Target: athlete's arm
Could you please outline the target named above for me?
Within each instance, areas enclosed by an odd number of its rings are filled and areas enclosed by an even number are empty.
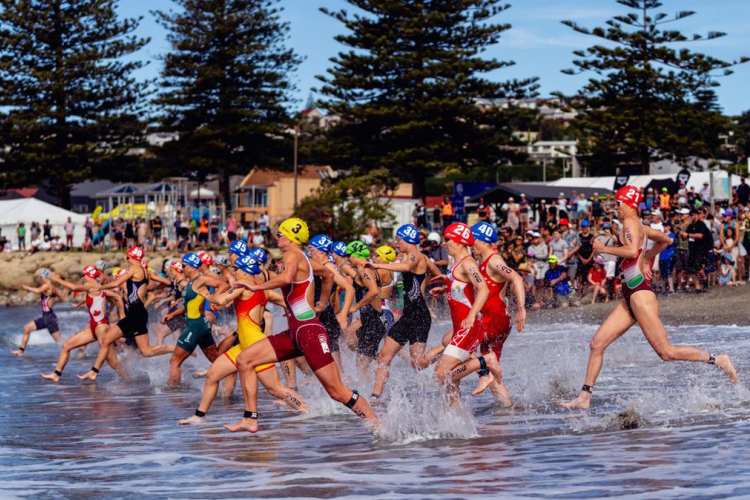
[[[136,268],[134,267],[129,267],[127,271],[121,276],[117,279],[113,281],[106,284],[101,285],[101,290],[110,290],[118,287],[122,285],[128,281],[128,280],[134,276]]]
[[[315,314],[320,314],[326,307],[328,305],[334,282],[333,277],[333,271],[325,264],[320,264],[316,261],[310,260],[310,262],[313,267],[313,273],[320,277],[321,277],[321,289],[318,303],[314,307]]]
[[[286,304],[284,300],[282,295],[274,291],[268,290],[265,293],[268,301],[285,309],[286,309]]]
[[[520,333],[524,329],[526,317],[525,302],[525,289],[522,277],[514,270],[508,266],[500,255],[494,254],[488,265],[488,270],[491,277],[497,281],[507,281],[512,287],[516,301],[517,311],[515,320],[517,329]],[[566,277],[566,272],[561,275]]]
[[[621,239],[625,244],[619,247],[606,247],[601,242],[594,240],[593,247],[595,252],[607,254],[622,258],[636,258],[638,255],[640,244],[638,240],[638,226],[641,223],[635,218],[625,220],[622,231],[623,237]]]
[[[406,254],[406,259],[400,262],[376,264],[372,264],[374,268],[400,272],[408,272],[415,268],[418,263],[416,250],[412,250]],[[427,258],[426,261],[432,264]],[[438,270],[437,275],[441,274]]]
[[[237,286],[233,290],[225,292],[216,292],[212,294],[206,294],[197,292],[207,300],[213,304],[224,306],[228,304],[241,295],[247,289],[245,285],[241,283],[237,283]]]
[[[186,310],[185,306],[183,305],[171,313],[167,314],[168,315],[163,316],[161,321],[163,325],[167,321],[177,316],[184,314]]]
[[[380,293],[373,275],[374,271],[372,269],[364,268],[360,275],[363,283],[367,289],[365,296],[350,309],[350,312],[355,312],[359,310],[363,307],[371,303],[374,298],[379,297]]]
[[[665,233],[644,226],[648,239],[655,242],[654,246],[645,253],[644,260],[649,261],[654,258],[673,242]]]
[[[215,289],[215,294],[219,294],[227,291],[230,287],[228,283],[221,279],[213,276],[200,275],[195,281],[193,287],[197,288],[205,286],[214,287]]]
[[[122,319],[125,317],[125,311],[124,302],[121,294],[111,291],[105,291],[106,296],[114,301],[117,309],[119,318]]]
[[[23,289],[30,292],[37,294],[42,294],[42,287],[31,287],[27,285],[23,285]]]
[[[293,282],[299,266],[299,255],[295,252],[288,252],[284,254],[283,261],[285,267],[283,271],[267,281],[261,284],[251,285],[250,288],[252,291],[263,290],[271,290],[289,285]]]
[[[473,325],[479,312],[484,306],[489,296],[489,290],[478,269],[476,262],[471,258],[466,258],[461,264],[465,274],[473,285],[476,291],[473,304],[469,313],[462,323],[462,328],[471,328]]]
[[[166,286],[169,286],[171,283],[168,278],[160,276],[160,275],[149,269],[147,271],[149,279],[157,282]]]
[[[50,273],[49,279],[57,284],[75,292],[88,291],[94,288],[94,287],[84,284],[75,284],[71,282],[64,280],[54,273]]]

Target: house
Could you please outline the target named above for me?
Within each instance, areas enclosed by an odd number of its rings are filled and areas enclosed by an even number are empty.
[[[254,222],[263,214],[267,212],[272,226],[293,214],[295,205],[294,194],[295,177],[293,172],[280,171],[256,167],[246,176],[235,191],[236,197],[233,213],[236,219],[243,224]],[[300,166],[297,178],[297,201],[300,201],[318,188],[324,179],[336,177],[336,173],[330,166]]]
[[[580,165],[577,159],[577,141],[539,141],[527,146],[527,152],[531,160],[542,164],[560,159],[562,160],[564,171],[564,176],[568,176],[579,177],[581,173]]]

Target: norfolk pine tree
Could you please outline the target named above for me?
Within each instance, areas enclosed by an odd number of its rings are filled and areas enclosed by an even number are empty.
[[[139,105],[145,94],[146,83],[136,83],[131,74],[143,66],[142,62],[123,58],[138,51],[148,41],[133,35],[141,19],[118,19],[115,0],[0,0],[0,106],[7,108],[1,129],[3,172],[0,180],[6,187],[45,183],[55,192],[61,207],[70,209],[70,190],[73,183],[101,175],[124,162],[135,161],[125,153],[142,140]]]
[[[162,127],[166,130],[179,133],[179,140],[168,143],[156,151],[163,168],[177,173],[191,171],[200,179],[211,173],[219,173],[221,197],[227,208],[231,208],[229,177],[234,174],[244,174],[255,165],[279,167],[283,165],[280,159],[291,147],[284,132],[289,120],[284,106],[293,87],[290,78],[300,61],[293,51],[284,46],[290,27],[279,19],[278,0],[174,0],[181,9],[177,12],[156,12],[157,19],[167,30],[171,50],[164,58],[160,93],[155,102],[161,112]]]
[[[342,23],[348,30],[347,34],[336,36],[336,40],[349,48],[331,59],[333,66],[321,80],[322,108],[341,117],[341,123],[329,130],[326,143],[328,158],[335,168],[388,169],[394,177],[413,182],[415,197],[424,198],[426,178],[449,169],[465,170],[495,164],[502,155],[497,146],[497,135],[492,127],[482,127],[489,117],[480,111],[475,102],[477,98],[491,98],[506,95],[522,96],[536,79],[509,82],[504,84],[489,81],[485,74],[514,64],[482,57],[483,52],[498,41],[510,25],[494,23],[494,18],[510,7],[495,0],[346,0],[363,13],[350,14],[346,11],[322,11]]]
[[[578,94],[584,105],[580,126],[588,137],[588,161],[597,173],[610,173],[611,167],[637,165],[641,173],[648,174],[651,160],[667,157],[680,159],[690,155],[710,156],[719,131],[725,124],[716,107],[714,89],[718,84],[716,77],[731,75],[731,66],[746,62],[747,58],[729,62],[674,46],[701,40],[714,40],[726,34],[712,31],[707,36],[695,35],[689,37],[675,30],[663,29],[662,25],[687,18],[696,13],[682,10],[673,16],[652,12],[663,5],[659,0],[616,0],[622,5],[634,11],[608,19],[606,28],[587,29],[569,20],[562,23],[578,32],[601,39],[607,45],[595,45],[583,51],[576,51],[575,70],[564,70],[568,74],[591,72],[596,73]]]

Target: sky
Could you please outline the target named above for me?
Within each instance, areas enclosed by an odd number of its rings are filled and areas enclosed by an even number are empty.
[[[486,77],[495,81],[536,76],[540,78],[540,96],[545,97],[556,91],[572,95],[589,79],[585,75],[571,76],[562,74],[561,70],[572,67],[573,51],[593,45],[597,39],[576,32],[561,24],[560,20],[571,20],[585,27],[603,26],[608,17],[630,11],[613,0],[508,0],[512,7],[495,18],[498,23],[510,23],[513,28],[503,33],[500,42],[486,50],[486,56],[516,62],[514,66],[489,73]],[[355,10],[343,0],[281,0],[282,19],[290,24],[290,36],[287,44],[305,59],[293,79],[296,85],[294,108],[302,109],[313,88],[321,86],[315,76],[324,74],[331,65],[329,59],[344,48],[333,37],[346,31],[342,24],[319,11],[321,6],[333,11],[342,9]],[[742,56],[750,56],[750,0],[663,0],[664,5],[659,11],[672,14],[678,11],[695,10],[697,14],[668,26],[690,36],[694,33],[706,34],[711,31],[727,32],[727,36],[716,40],[690,43],[689,48],[723,60],[735,60]],[[155,22],[152,11],[176,9],[173,0],[122,0],[119,9],[122,15],[129,17],[144,17],[137,33],[152,40],[137,56],[150,63],[135,75],[143,80],[157,77],[161,69],[160,55],[169,51],[165,30]],[[717,90],[720,104],[726,113],[734,115],[750,109],[750,63],[736,67],[733,75],[719,79],[721,86]]]

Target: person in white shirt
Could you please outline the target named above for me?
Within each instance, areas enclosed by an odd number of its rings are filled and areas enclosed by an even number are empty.
[[[68,217],[67,221],[64,225],[64,229],[66,234],[66,245],[69,249],[73,247],[73,238],[75,225],[72,221],[71,217]]]
[[[651,229],[657,230],[664,233],[664,227],[661,221],[661,214],[659,210],[654,210],[651,214],[651,220],[650,225]],[[653,281],[655,283],[661,283],[659,260],[659,254],[657,254],[653,260],[652,270],[654,274]],[[651,250],[655,244],[652,240],[649,239],[647,249]]]
[[[708,182],[704,182],[703,187],[699,193],[705,205],[706,204],[710,204],[711,198],[711,190]]]

